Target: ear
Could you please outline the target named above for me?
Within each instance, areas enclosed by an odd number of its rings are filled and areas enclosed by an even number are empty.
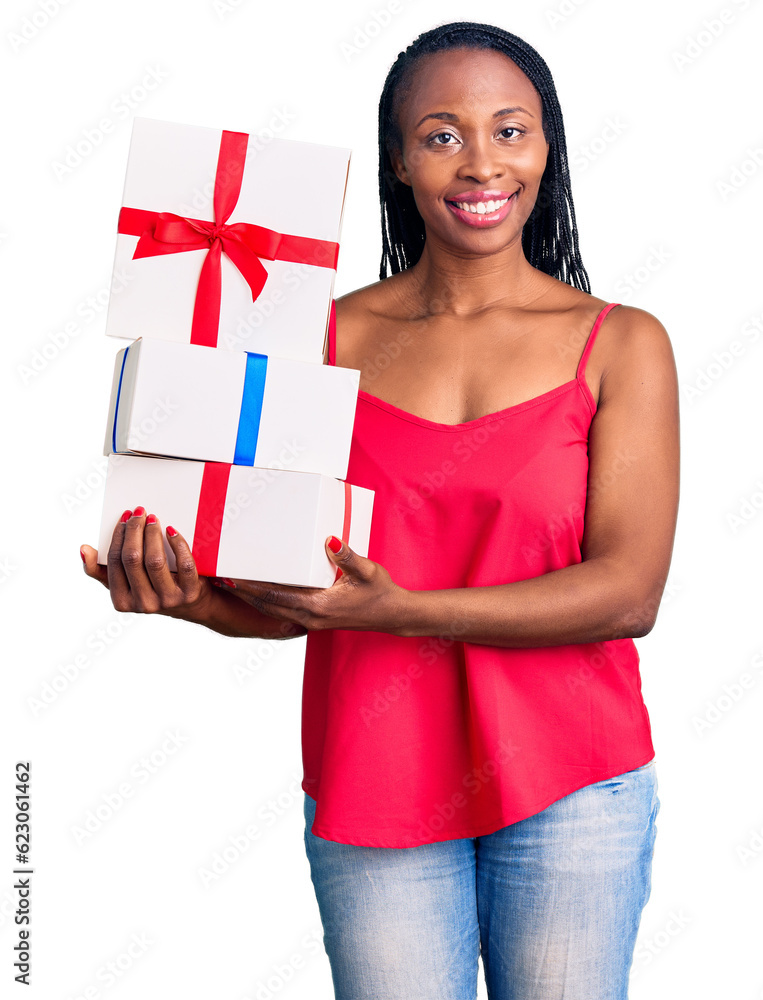
[[[410,187],[411,183],[407,169],[404,162],[401,150],[397,148],[389,151],[390,159],[396,177],[402,182]]]

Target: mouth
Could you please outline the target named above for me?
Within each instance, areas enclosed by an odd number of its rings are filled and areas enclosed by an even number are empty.
[[[472,226],[483,226],[493,224],[501,221],[508,215],[516,200],[517,191],[511,195],[491,198],[484,196],[482,200],[475,200],[473,195],[467,200],[446,200],[446,203],[455,216],[463,222]]]

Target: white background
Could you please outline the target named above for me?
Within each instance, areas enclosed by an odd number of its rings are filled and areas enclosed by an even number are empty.
[[[4,995],[57,998],[330,998],[334,994],[303,843],[299,701],[304,639],[282,644],[237,640],[159,617],[119,615],[104,589],[83,574],[77,547],[97,539],[104,463],[100,454],[116,341],[102,334],[132,114],[252,132],[274,127],[285,138],[348,146],[353,152],[335,295],[378,280],[377,106],[386,72],[400,50],[436,23],[467,18],[498,24],[534,44],[551,67],[565,117],[582,254],[596,296],[645,308],[661,320],[672,337],[682,389],[682,493],[673,564],[656,628],[637,643],[656,750],[660,800],[652,895],[643,915],[630,991],[634,998],[763,998],[760,952],[763,875],[760,577],[763,488],[761,437],[762,336],[749,336],[763,316],[760,239],[763,138],[759,112],[761,4],[633,2],[390,0],[333,3],[188,0],[27,0],[2,5],[3,144],[0,259],[3,285],[2,380],[4,480],[0,558],[4,615],[0,795],[0,989]],[[33,987],[13,984],[13,763],[30,758],[33,769]],[[67,172],[55,167],[106,118],[109,129]],[[233,861],[207,886],[200,876],[224,851]],[[127,781],[132,792],[110,816],[104,802]],[[231,843],[254,825],[260,833],[238,857]],[[105,819],[76,835],[97,808]],[[108,983],[107,963],[119,963],[118,978]]]

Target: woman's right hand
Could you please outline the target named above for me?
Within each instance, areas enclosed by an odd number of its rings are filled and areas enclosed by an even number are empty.
[[[156,518],[139,506],[134,511],[126,510],[114,529],[105,568],[97,563],[97,550],[86,544],[80,549],[87,575],[99,580],[109,590],[114,609],[124,612],[167,614],[196,621],[203,621],[206,606],[212,601],[212,586],[209,578],[199,576],[191,550],[184,538],[172,527],[167,527],[167,537],[176,559],[177,571],[171,572],[167,563],[161,526]]]
[[[97,549],[85,544],[80,550],[86,574],[100,581],[109,591],[113,605],[117,611],[165,615],[203,625],[223,635],[250,638],[283,639],[304,635],[308,631],[297,623],[277,619],[260,612],[234,594],[215,586],[211,578],[199,575],[190,547],[182,535],[172,527],[167,527],[167,538],[176,560],[177,571],[171,572],[167,562],[161,526],[155,516],[146,512],[142,506],[132,511],[126,510],[114,529],[105,568],[97,563]]]

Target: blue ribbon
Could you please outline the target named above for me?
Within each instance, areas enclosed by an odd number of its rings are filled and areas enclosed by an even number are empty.
[[[253,466],[258,438],[267,368],[267,355],[249,352],[245,352],[247,356],[241,408],[233,464]]]
[[[117,444],[116,440],[117,432],[117,422],[124,369],[129,349],[129,345],[124,351],[120,373],[116,399],[112,432],[112,452],[117,453]]]

